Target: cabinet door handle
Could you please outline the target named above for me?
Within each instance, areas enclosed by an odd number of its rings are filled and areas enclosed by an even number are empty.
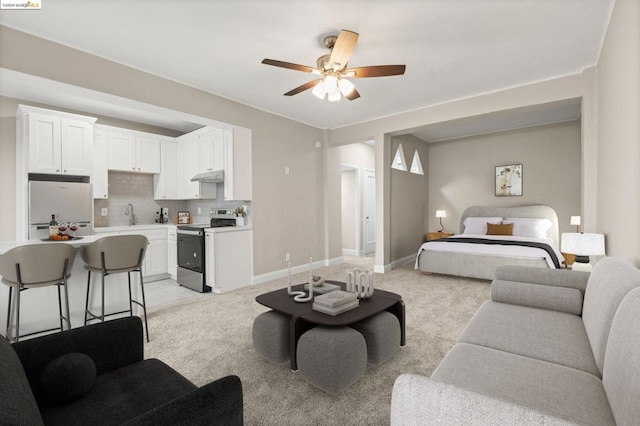
[[[137,169],[134,167],[131,169],[135,171]]]
[[[139,171],[142,169],[138,168],[138,172]]]
[[[56,169],[56,172],[60,172],[60,169]]]

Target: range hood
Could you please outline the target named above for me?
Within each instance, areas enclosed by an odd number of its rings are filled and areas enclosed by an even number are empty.
[[[191,181],[195,182],[195,181],[199,182],[208,183],[217,183],[224,182],[224,170],[217,170],[215,171],[209,171],[198,174],[191,178]]]

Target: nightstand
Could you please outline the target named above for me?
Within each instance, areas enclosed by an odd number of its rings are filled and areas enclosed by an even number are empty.
[[[565,259],[565,260],[563,263],[565,268],[570,268],[571,266],[575,261],[575,255],[561,252],[561,253]]]
[[[446,238],[450,237],[454,235],[453,233],[443,232],[428,232],[427,235],[427,241],[438,240],[436,239]]]

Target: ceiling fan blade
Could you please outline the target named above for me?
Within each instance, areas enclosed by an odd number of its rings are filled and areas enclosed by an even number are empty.
[[[346,66],[349,59],[355,47],[359,34],[348,30],[342,30],[339,35],[332,49],[329,62],[335,64],[339,64],[334,69],[335,71],[342,69]]]
[[[307,72],[315,72],[319,73],[318,69],[307,66],[277,60],[269,59],[263,59],[261,64],[265,64],[294,70],[298,71]]]
[[[322,79],[317,79],[312,81],[311,81],[299,86],[284,94],[284,96],[292,96],[312,88],[316,86],[318,83],[322,82]]]
[[[370,66],[347,69],[344,74],[349,77],[359,78],[376,77],[402,75],[405,73],[406,65],[381,65],[379,66]]]
[[[345,98],[351,101],[356,99],[360,97],[360,95],[358,91],[354,88],[348,96],[345,96]]]

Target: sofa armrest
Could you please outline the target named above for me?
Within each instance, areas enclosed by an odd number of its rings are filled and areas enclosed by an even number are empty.
[[[460,388],[423,376],[411,374],[403,374],[397,378],[393,388],[391,410],[391,426],[444,425],[504,425],[527,424],[566,425],[571,423],[542,412]]]
[[[97,374],[102,374],[143,360],[143,337],[142,324],[139,317],[125,317],[74,329],[14,343],[13,347],[19,357],[32,388],[34,389],[42,370],[53,360],[65,354],[77,352],[86,354],[92,358],[96,366]]]
[[[580,316],[582,312],[583,300],[583,294],[580,290],[573,288],[510,281],[496,280],[491,283],[491,300],[497,302],[518,305],[567,313]]]
[[[224,425],[234,426],[243,424],[243,396],[241,383],[239,377],[232,375],[221,378],[145,413],[125,423],[126,426],[179,425],[197,426],[202,425]]]
[[[551,269],[535,267],[512,265],[504,265],[496,269],[495,278],[497,280],[521,282],[551,286],[571,288],[578,289],[584,294],[590,274],[589,272],[577,271],[573,271],[565,269]]]

